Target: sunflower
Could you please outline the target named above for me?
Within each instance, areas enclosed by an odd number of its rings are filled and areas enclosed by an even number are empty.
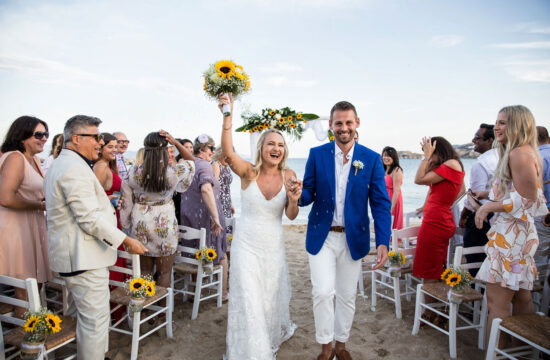
[[[206,250],[206,258],[211,261],[215,259],[217,256],[217,254],[215,250],[211,248],[210,248]]]
[[[137,291],[141,290],[146,283],[146,282],[144,279],[140,278],[135,278],[130,281],[130,291],[134,292]]]
[[[440,278],[442,279],[446,279],[446,278],[450,272],[451,272],[453,271],[449,268],[448,268],[442,273]]]
[[[255,127],[254,126],[252,130],[254,131],[252,132],[257,132],[258,131],[258,127],[256,126]]]
[[[469,279],[472,280],[474,279],[470,273],[467,274]]]
[[[293,118],[292,116],[288,116],[287,120],[290,122],[294,119]]]
[[[302,118],[302,114],[297,114],[296,117],[298,120]]]
[[[46,317],[46,324],[48,328],[48,329],[52,331],[52,333],[56,333],[60,331],[61,329],[60,323],[63,321],[56,315],[54,314],[47,314]]]
[[[309,121],[305,120],[302,122],[306,123]]]
[[[148,281],[146,284],[146,292],[147,296],[151,297],[155,295],[155,281]]]
[[[274,114],[276,113],[275,110],[270,110],[269,113],[270,116],[276,115]]]
[[[235,75],[235,71],[236,65],[234,62],[227,60],[221,60],[221,61],[216,62],[215,67],[218,72],[218,76],[225,79],[229,79],[233,76]]]
[[[29,317],[29,318],[24,325],[24,328],[25,332],[33,332],[37,325],[41,320],[41,316],[37,316],[33,315]]]
[[[203,258],[204,252],[203,250],[200,250],[196,252],[195,257],[197,260],[201,260]]]
[[[285,118],[281,117],[278,121],[280,124],[284,124],[285,122]]]
[[[462,278],[460,274],[455,273],[451,273],[446,280],[446,282],[449,286],[453,286],[457,285],[461,282]]]
[[[227,238],[227,242],[230,243],[231,243],[232,239],[233,239],[233,235],[231,235]]]
[[[293,123],[292,122],[289,126],[291,127],[289,128],[294,128],[297,126]]]
[[[404,254],[401,252],[400,251],[401,263],[402,264],[404,264],[406,259]]]
[[[235,72],[235,75],[239,80],[243,80],[244,78],[244,76],[239,72]]]
[[[391,250],[393,251],[391,251],[388,253],[388,257],[396,256],[395,255],[395,251]]]
[[[329,139],[329,141],[334,141],[334,136],[330,136]]]

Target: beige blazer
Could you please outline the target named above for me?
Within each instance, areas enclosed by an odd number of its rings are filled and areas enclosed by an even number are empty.
[[[105,192],[89,165],[75,152],[64,148],[58,157],[52,163],[45,177],[44,187],[47,215],[48,246],[51,270],[58,272],[70,272],[103,268],[114,264],[117,257],[116,250],[127,236],[117,228],[116,213]]]

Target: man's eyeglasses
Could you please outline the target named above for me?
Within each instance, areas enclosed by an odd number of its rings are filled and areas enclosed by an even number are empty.
[[[117,144],[124,144],[128,145],[130,141],[128,140],[117,140]]]
[[[46,137],[47,140],[49,137],[49,132],[45,131],[47,132],[34,132],[32,136],[36,139],[39,140],[40,140],[44,137]]]
[[[101,134],[76,134],[77,136],[90,137],[91,137],[99,143],[99,142],[103,140],[103,135]]]

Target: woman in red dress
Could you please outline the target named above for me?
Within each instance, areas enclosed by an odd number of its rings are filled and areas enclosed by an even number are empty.
[[[421,162],[415,177],[415,183],[419,185],[428,185],[430,188],[423,211],[424,213],[422,223],[417,238],[417,244],[413,266],[413,275],[424,279],[425,283],[439,281],[442,272],[446,263],[446,256],[450,238],[454,235],[456,227],[451,208],[453,203],[464,188],[463,182],[464,176],[463,166],[455,150],[447,140],[441,137],[423,138],[421,143],[425,158]]]
[[[403,181],[403,172],[401,167],[399,164],[399,159],[398,154],[395,148],[388,146],[382,150],[382,160],[385,171],[385,178],[386,186],[391,203],[391,214],[393,217],[392,229],[403,229],[403,199],[401,189]]]

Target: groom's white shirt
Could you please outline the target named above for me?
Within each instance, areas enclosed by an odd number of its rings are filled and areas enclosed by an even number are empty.
[[[355,142],[346,156],[347,160],[347,164],[343,164],[343,152],[337,144],[335,144],[335,207],[333,219],[331,226],[344,226],[344,215],[345,199],[348,180],[354,151]]]

